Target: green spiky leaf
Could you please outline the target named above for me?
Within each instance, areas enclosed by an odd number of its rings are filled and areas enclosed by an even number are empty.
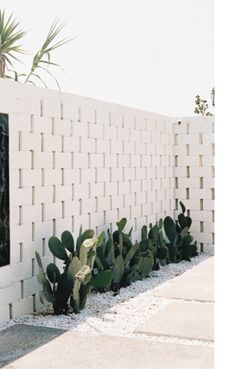
[[[45,72],[53,78],[57,85],[60,90],[59,83],[53,74],[48,69],[48,67],[60,67],[59,65],[51,61],[51,54],[58,48],[73,40],[75,37],[69,38],[65,38],[58,40],[57,37],[60,34],[64,27],[64,23],[59,23],[59,20],[55,20],[52,24],[46,37],[46,38],[41,47],[34,56],[30,70],[30,71],[26,77],[25,83],[29,83],[33,84],[35,83],[31,80],[35,77],[45,85],[43,78],[39,74],[39,72]]]
[[[5,67],[9,69],[9,66],[13,66],[13,61],[15,60],[19,61],[15,54],[22,54],[26,52],[22,48],[21,44],[20,44],[26,33],[20,28],[20,23],[15,19],[13,19],[13,14],[6,18],[5,10],[0,10],[0,77],[5,78]]]

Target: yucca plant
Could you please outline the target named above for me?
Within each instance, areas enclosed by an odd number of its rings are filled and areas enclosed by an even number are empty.
[[[74,39],[74,37],[69,38],[69,37],[64,38],[57,41],[56,39],[59,34],[62,30],[64,28],[65,24],[59,22],[59,20],[55,20],[50,28],[45,40],[42,46],[38,52],[34,55],[31,68],[29,73],[25,77],[25,83],[29,83],[35,85],[35,80],[41,81],[46,88],[47,86],[42,77],[39,73],[42,71],[47,73],[53,77],[59,89],[60,89],[58,82],[54,75],[50,72],[48,68],[52,66],[53,67],[61,67],[57,64],[51,61],[51,53],[58,48]]]
[[[21,29],[18,20],[14,19],[12,14],[8,17],[6,17],[5,12],[0,10],[0,78],[6,77],[6,71],[12,64],[13,60],[20,61],[14,54],[25,53],[20,43],[19,43],[25,35],[25,32]]]
[[[58,19],[53,22],[46,37],[46,38],[38,52],[34,55],[31,67],[29,73],[20,73],[8,67],[13,67],[13,60],[21,61],[14,55],[17,53],[25,53],[25,52],[19,42],[25,35],[24,31],[20,29],[19,22],[15,19],[13,19],[13,14],[6,18],[5,10],[0,10],[0,78],[9,78],[18,81],[20,80],[25,83],[36,85],[36,81],[38,81],[47,87],[41,72],[46,73],[53,77],[59,89],[60,89],[59,83],[53,74],[49,69],[49,67],[62,67],[51,61],[52,52],[75,38],[73,37],[68,37],[57,40],[57,38],[63,29],[65,25],[64,23],[60,23]],[[5,74],[7,69],[9,73]]]

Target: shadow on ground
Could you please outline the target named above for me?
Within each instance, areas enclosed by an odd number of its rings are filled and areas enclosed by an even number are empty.
[[[66,332],[64,330],[60,329],[31,326],[21,324],[17,324],[0,332],[0,368],[33,351],[43,345],[49,342],[59,336]],[[12,367],[8,366],[9,369]]]
[[[102,321],[106,321],[109,325],[109,318],[104,316],[107,313],[115,306],[126,302],[140,294],[151,291],[157,287],[162,287],[164,283],[184,273],[180,264],[175,264],[174,272],[173,270],[172,273],[165,272],[165,267],[162,267],[160,271],[155,271],[151,273],[151,278],[152,280],[150,284],[148,283],[149,277],[145,280],[133,282],[129,288],[129,293],[125,292],[126,288],[122,288],[116,296],[113,292],[107,292],[103,294],[91,293],[88,299],[85,309],[81,311],[78,315],[70,314],[63,316],[63,326],[68,330],[76,328],[85,323],[90,325],[89,320],[90,318],[103,316]],[[59,329],[62,327],[58,323],[58,316],[54,316],[53,311],[47,309],[37,313],[33,320],[31,315],[27,315],[16,319],[16,323],[22,324],[32,324],[35,326],[47,326],[47,318],[50,321],[48,326],[53,326]],[[190,262],[186,262],[186,270],[184,271],[190,270],[211,256],[205,254],[204,259],[201,257],[197,258],[194,263]],[[102,333],[96,328],[91,325],[91,329],[97,333]],[[161,281],[159,280],[160,276],[161,272]],[[94,300],[95,294],[97,296]]]
[[[16,324],[4,330],[0,331],[0,368],[7,365],[5,369],[11,369],[15,368],[13,364],[11,365],[14,361],[30,353],[60,336],[64,334],[67,330],[56,328],[50,328],[37,326],[38,323],[37,318],[40,320],[40,318],[44,319],[44,316],[39,316],[35,319],[35,325],[27,325],[27,319],[24,318],[24,324]],[[79,321],[76,321],[76,327],[88,320],[88,318],[96,315],[99,309],[103,314],[116,304],[122,303],[136,296],[141,293],[149,291],[157,287],[152,285],[148,287],[140,281],[138,281],[139,287],[138,289],[134,288],[132,292],[127,296],[122,296],[122,293],[112,297],[113,293],[109,292],[111,296],[107,305],[95,306],[95,311],[82,311],[80,314]],[[69,315],[64,317],[64,320],[68,319],[68,330],[75,328],[73,316]],[[159,286],[178,275],[183,273],[177,269],[175,275],[167,275],[162,281]],[[204,260],[199,258],[199,263],[193,263],[190,262],[186,270],[190,270]],[[152,278],[158,279],[158,272],[153,272]],[[109,323],[109,318],[104,318]],[[50,319],[54,319],[52,315]],[[17,321],[21,323],[20,319]],[[71,321],[72,326],[69,325]]]

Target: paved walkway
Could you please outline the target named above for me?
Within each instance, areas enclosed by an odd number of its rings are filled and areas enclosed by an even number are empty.
[[[96,336],[83,336],[74,331],[65,331],[56,329],[23,325],[15,325],[5,330],[0,333],[0,367],[7,369],[213,369],[213,339],[214,335],[213,324],[213,314],[214,298],[213,279],[214,275],[213,268],[214,258],[211,257],[180,276],[164,287],[160,287],[156,293],[158,297],[167,299],[169,303],[138,328],[135,332],[144,334],[135,338],[131,338],[100,335]]]

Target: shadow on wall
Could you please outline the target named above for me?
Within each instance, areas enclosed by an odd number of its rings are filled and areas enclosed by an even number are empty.
[[[16,324],[0,332],[0,368],[7,366],[6,369],[14,369],[15,367],[13,362],[18,359],[30,353],[67,332],[67,330],[22,324]],[[101,305],[103,315],[115,305],[127,301],[141,293],[144,293],[157,287],[157,285],[148,287],[143,281],[138,281],[134,283],[139,285],[137,291],[134,287],[132,295],[123,296],[121,301],[119,294],[112,296],[113,292],[109,292],[111,295],[110,302],[104,309],[104,305]],[[83,311],[79,314],[80,320],[75,322],[77,328],[91,317],[95,316],[100,306],[94,306],[96,309],[89,312],[85,310],[85,315]],[[165,276],[162,276],[162,280],[159,286],[178,275],[177,268],[173,274],[166,273]],[[69,330],[75,328],[73,318],[72,321],[69,314],[67,327]],[[196,263],[189,262],[186,270],[189,270],[196,266]],[[110,319],[103,317],[104,320],[109,324]],[[158,272],[155,272],[157,279],[158,277]],[[200,257],[199,262],[201,263],[202,259]],[[62,318],[65,320],[67,315]],[[37,319],[34,323],[37,324]],[[71,320],[72,326],[69,323]],[[92,328],[96,331],[95,327]],[[176,264],[177,267],[180,264]],[[38,323],[40,326],[40,321]]]

